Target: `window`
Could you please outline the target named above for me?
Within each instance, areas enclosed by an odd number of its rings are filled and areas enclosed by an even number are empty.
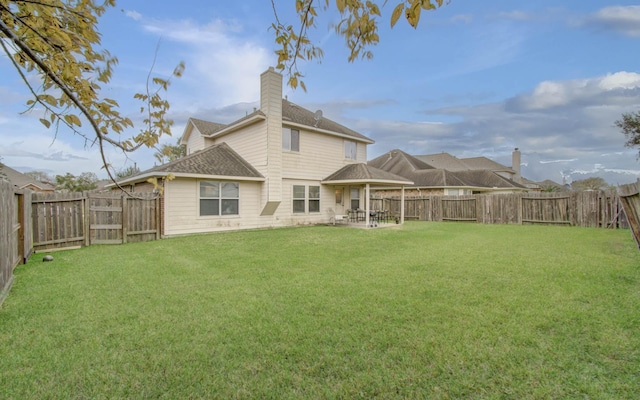
[[[309,204],[308,208],[310,213],[316,212],[320,212],[320,187],[318,186],[309,186]]]
[[[300,185],[293,185],[293,213],[303,213],[307,212],[312,213],[320,212],[320,186],[309,186],[307,191],[307,187]]]
[[[335,203],[338,204],[342,204],[343,200],[343,193],[342,189],[336,189],[335,192]]]
[[[200,216],[235,215],[239,215],[239,183],[233,182],[200,181]]]
[[[294,129],[287,128],[283,128],[282,133],[282,149],[286,151],[290,151],[299,152],[299,131]]]
[[[305,186],[293,185],[293,213],[305,213]]]
[[[351,187],[351,209],[355,210],[359,208],[360,206],[360,192],[359,188],[355,187]]]
[[[347,159],[356,160],[357,156],[357,146],[356,142],[352,141],[345,140],[344,142],[345,158]]]

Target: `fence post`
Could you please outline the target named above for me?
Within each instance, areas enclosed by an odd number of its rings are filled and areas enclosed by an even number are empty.
[[[90,202],[89,193],[83,193],[82,203],[84,220],[83,227],[84,234],[85,240],[85,246],[90,246],[91,242],[90,238],[91,234]]]
[[[158,195],[155,200],[156,205],[155,209],[156,215],[155,213],[156,221],[156,240],[158,240],[161,238],[162,218],[162,212],[161,207],[162,203],[160,200],[160,196]]]
[[[122,211],[121,215],[122,223],[122,244],[127,243],[128,227],[129,218],[128,217],[127,196],[125,193],[121,193],[121,201]]]
[[[517,201],[516,220],[517,224],[522,225],[523,223],[523,212],[524,214],[523,205],[523,199],[524,193],[518,193],[517,196]]]

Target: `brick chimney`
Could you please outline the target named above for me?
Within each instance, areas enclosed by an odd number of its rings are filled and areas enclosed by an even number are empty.
[[[521,153],[518,148],[515,148],[512,154],[512,168],[515,173],[513,180],[514,181],[518,183],[522,183],[521,170]]]

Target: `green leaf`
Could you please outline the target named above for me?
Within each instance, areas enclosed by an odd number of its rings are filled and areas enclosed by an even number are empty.
[[[41,118],[38,120],[47,128],[49,128],[51,124],[48,120]]]

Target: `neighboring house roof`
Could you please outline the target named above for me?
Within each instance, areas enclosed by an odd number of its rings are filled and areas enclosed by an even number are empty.
[[[479,170],[506,171],[513,173],[515,173],[512,168],[501,164],[486,157],[480,156],[482,157],[478,157],[466,158],[460,160],[471,169],[469,170]]]
[[[316,131],[322,131],[328,134],[335,134],[372,144],[373,140],[353,130],[327,118],[321,117],[316,121],[316,114],[302,107],[291,102],[286,99],[282,99],[282,117],[283,125],[303,126]],[[188,119],[195,126],[202,136],[211,138],[218,137],[231,132],[243,126],[259,121],[263,120],[267,117],[262,111],[257,110],[229,124],[224,124],[193,118]]]
[[[441,169],[431,169],[429,170],[420,170],[409,172],[408,174],[414,182],[414,186],[421,187],[461,187],[468,186],[465,182],[458,177],[455,172]]]
[[[435,169],[434,167],[419,159],[399,150],[393,150],[366,163],[370,166],[390,172],[404,177],[409,172],[417,170],[422,170]]]
[[[429,164],[435,168],[451,171],[480,170],[503,171],[514,173],[513,169],[483,156],[478,157],[464,158],[460,159],[448,153],[438,153],[440,154],[422,155],[416,155],[415,157]]]
[[[345,183],[368,183],[381,184],[410,185],[414,183],[401,176],[373,167],[364,163],[356,163],[344,166],[334,173],[322,180],[322,183],[326,184]]]
[[[264,180],[264,176],[258,172],[255,168],[232,149],[225,142],[211,146],[174,161],[147,170],[118,182],[120,184],[128,184],[143,181],[151,177],[164,176],[171,174],[177,177],[208,177],[231,178],[245,180],[261,181]]]
[[[55,191],[55,186],[51,184],[35,180],[26,175],[15,170],[3,164],[0,164],[0,179],[6,179],[16,187],[19,189],[27,188],[38,191]]]
[[[450,171],[456,171],[467,170],[470,168],[459,159],[451,154],[445,153],[438,153],[440,154],[423,155],[419,155],[413,156],[416,158],[430,165],[434,168],[438,169],[442,169]]]
[[[498,188],[513,188],[526,189],[526,186],[515,182],[498,174],[493,171],[487,170],[472,170],[468,171],[460,171],[456,172],[456,175],[470,186],[475,187]]]
[[[415,157],[399,150],[393,150],[369,162],[368,165],[396,174],[414,182],[412,187],[437,188],[453,187],[460,188],[468,187],[479,189],[483,188],[518,189],[525,189],[524,186],[505,178],[490,170],[472,170],[466,169],[453,171],[441,168],[435,168],[425,162],[423,158]],[[430,158],[432,160],[449,162],[453,158],[445,157]]]

